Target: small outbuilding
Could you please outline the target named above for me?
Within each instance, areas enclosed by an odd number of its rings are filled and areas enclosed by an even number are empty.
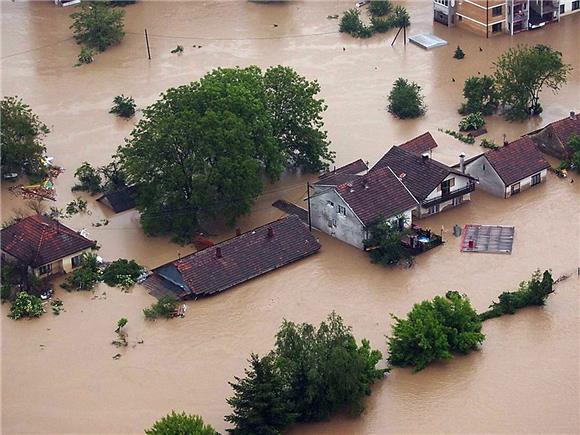
[[[580,118],[577,113],[572,111],[568,117],[559,120],[551,123],[541,129],[535,131],[528,134],[529,136],[542,152],[562,160],[569,159],[571,151],[567,146],[569,140],[574,136],[580,137]]]

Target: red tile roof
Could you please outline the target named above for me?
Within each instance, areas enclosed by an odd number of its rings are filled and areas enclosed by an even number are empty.
[[[356,178],[362,172],[368,170],[368,166],[361,158],[344,166],[337,168],[332,171],[323,174],[319,176],[319,181],[315,182],[316,185],[335,186],[348,182]]]
[[[292,215],[270,223],[210,247],[155,269],[154,273],[170,281],[188,292],[190,298],[209,295],[222,291],[316,253],[320,248],[320,244],[298,217]]]
[[[399,145],[399,147],[407,151],[420,155],[433,149],[438,146],[436,142],[429,131],[423,134],[403,144]]]
[[[551,123],[547,126],[553,128],[555,133],[560,141],[565,146],[570,139],[575,135],[580,137],[580,115],[575,115],[574,119],[568,117]]]
[[[537,148],[535,144],[531,138],[526,136],[518,139],[499,149],[486,152],[484,155],[504,182],[506,186],[510,185],[550,167],[550,165],[544,158],[542,154]]]
[[[34,267],[46,264],[95,246],[95,242],[84,237],[73,230],[47,217],[40,215],[35,215],[23,219],[0,231],[0,245],[2,251]]]
[[[337,192],[345,201],[364,224],[368,225],[381,216],[388,218],[392,217],[411,209],[417,206],[417,201],[394,174],[388,166],[371,172],[364,176],[358,178],[352,182],[338,186]]]

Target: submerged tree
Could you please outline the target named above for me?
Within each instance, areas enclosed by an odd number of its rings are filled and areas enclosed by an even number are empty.
[[[410,82],[403,78],[398,78],[395,82],[393,88],[390,93],[388,99],[389,103],[387,108],[390,113],[402,119],[409,118],[415,118],[423,115],[426,111],[426,107],[424,103],[424,98],[420,91],[421,91],[421,87],[414,82]]]
[[[369,227],[369,238],[363,241],[364,246],[368,251],[373,263],[377,263],[385,265],[394,265],[399,263],[404,260],[408,261],[412,260],[412,255],[401,245],[401,240],[408,231],[398,227],[398,222],[393,223],[382,218]]]
[[[495,79],[501,104],[505,107],[508,118],[522,119],[541,113],[540,94],[544,88],[550,89],[556,94],[566,82],[568,75],[572,68],[563,62],[562,53],[542,44],[531,46],[519,46],[515,48],[511,48],[501,55],[495,63]]]
[[[91,2],[87,4],[83,3],[80,11],[71,14],[71,17],[74,21],[70,28],[73,29],[74,37],[77,43],[86,45],[89,48],[95,49],[100,52],[104,51],[110,46],[120,43],[125,34],[123,29],[124,25],[123,21],[125,12],[117,8],[112,8],[100,2]]]
[[[484,115],[491,115],[498,106],[498,92],[497,92],[494,78],[486,75],[480,77],[476,76],[470,77],[465,81],[463,92],[463,95],[466,100],[459,109],[459,114],[481,113]]]
[[[368,11],[372,16],[377,17],[381,17],[390,14],[393,10],[393,3],[389,0],[371,0],[368,7]]]
[[[151,428],[145,430],[146,435],[219,435],[210,425],[204,423],[203,419],[199,416],[186,414],[185,412],[179,413],[172,411],[171,413],[157,421],[154,424]]]

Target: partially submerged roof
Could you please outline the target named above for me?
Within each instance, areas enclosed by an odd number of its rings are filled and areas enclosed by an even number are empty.
[[[389,166],[410,191],[417,200],[422,201],[451,173],[460,176],[471,178],[470,176],[430,158],[407,151],[400,147],[395,146],[388,151],[370,171],[372,172]]]
[[[315,185],[324,186],[335,186],[352,181],[360,174],[368,170],[368,166],[361,158],[344,166],[337,168],[332,171],[323,174],[319,176],[319,180],[314,183]]]
[[[153,274],[180,288],[179,298],[184,298],[183,291],[189,299],[210,295],[227,289],[316,253],[321,248],[319,243],[297,216],[291,215],[225,241],[154,269]]]
[[[563,145],[566,145],[570,139],[574,136],[580,136],[580,116],[575,114],[572,116],[570,116],[557,121],[552,122],[547,126],[553,128],[556,135]]]
[[[430,151],[438,146],[436,142],[429,131],[403,144],[398,146],[406,151],[421,155],[426,152]]]
[[[48,217],[40,215],[32,215],[0,231],[0,243],[2,251],[33,267],[38,267],[95,246],[95,242],[90,240],[71,229]]]
[[[544,158],[542,154],[537,148],[535,144],[531,138],[524,136],[498,149],[489,151],[484,154],[506,186],[510,185],[550,167],[550,165]]]
[[[398,215],[417,206],[418,203],[408,190],[396,176],[388,166],[371,172],[364,176],[358,178],[352,182],[338,186],[336,190],[353,211],[366,226],[382,216],[388,218]]]
[[[97,201],[102,202],[111,208],[115,213],[119,213],[136,207],[137,186],[133,185],[122,189],[104,194],[97,198]]]

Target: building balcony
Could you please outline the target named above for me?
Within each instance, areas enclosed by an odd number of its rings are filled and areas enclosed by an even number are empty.
[[[512,19],[512,22],[517,22],[524,21],[526,18],[527,20],[527,14],[522,11],[523,12],[514,12]]]
[[[421,207],[427,208],[464,195],[473,192],[475,189],[475,183],[473,182],[464,187],[459,189],[453,190],[447,193],[443,193],[442,195],[432,199],[425,200],[421,203]]]

